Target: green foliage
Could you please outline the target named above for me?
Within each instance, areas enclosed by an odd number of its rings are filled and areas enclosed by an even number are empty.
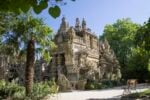
[[[125,79],[136,78],[140,80],[141,82],[145,80],[150,78],[149,64],[150,58],[150,49],[149,45],[150,41],[150,25],[150,21],[146,22],[143,26],[137,25],[139,24],[134,23],[129,19],[123,19],[121,20],[117,20],[117,22],[111,25],[106,25],[103,36],[101,36],[101,40],[102,39],[106,38],[108,40],[111,47],[114,51],[120,63],[122,72],[122,77]]]
[[[133,93],[126,96],[123,96],[122,99],[128,98],[129,100],[129,98],[133,99],[137,99],[148,100],[150,95],[150,89],[147,90],[143,91],[145,92],[136,93]]]
[[[102,39],[106,38],[108,41],[111,47],[114,51],[122,67],[126,67],[127,59],[129,53],[130,55],[131,49],[133,46],[134,37],[138,28],[139,28],[139,25],[134,23],[129,19],[123,19],[121,20],[117,20],[117,22],[111,25],[106,25],[105,27],[103,36],[100,38]]]
[[[85,89],[89,90],[102,89],[111,88],[115,86],[118,86],[118,82],[116,81],[107,80],[99,82],[93,81],[88,81],[86,85],[85,84]]]
[[[18,15],[14,16],[10,15],[12,14],[8,14],[5,16],[9,18],[13,17],[14,20],[10,19],[8,19],[8,22],[13,24],[9,25],[9,28],[5,28],[5,29],[6,30],[1,33],[4,41],[2,43],[3,48],[5,49],[3,53],[6,52],[6,54],[8,54],[12,56],[18,57],[19,59],[23,57],[25,58],[27,45],[28,41],[32,38],[34,38],[36,46],[35,51],[36,55],[38,55],[42,57],[47,61],[51,60],[50,59],[50,49],[56,48],[53,42],[51,41],[52,37],[52,29],[48,27],[48,26],[44,24],[42,19],[35,18],[29,14],[24,14],[22,13],[21,15],[17,16]],[[10,52],[7,52],[8,51]]]
[[[132,55],[130,56],[127,69],[126,69],[128,73],[126,77],[130,78],[134,78],[139,79],[139,83],[140,82],[146,81],[145,80],[150,78],[149,74],[150,72],[148,69],[148,63],[150,58],[149,57],[146,51],[141,48],[137,47],[139,48],[136,48],[132,49]]]
[[[0,97],[1,99],[4,98],[12,97],[17,96],[24,96],[25,91],[24,87],[21,86],[13,82],[11,83],[6,82],[2,80],[0,80]]]
[[[59,5],[62,4],[60,5],[65,5],[66,3],[66,1],[64,0],[18,0],[20,1],[16,0],[3,0],[5,1],[0,1],[0,11],[5,12],[13,12],[17,14],[20,14],[22,10],[25,14],[26,13],[32,8],[33,8],[33,11],[37,14],[41,13],[44,9],[49,8],[49,14],[54,18],[58,17],[60,14],[61,13]],[[69,0],[72,1],[76,1],[74,0]]]
[[[50,7],[49,9],[49,13],[52,17],[57,18],[60,14],[61,11],[59,7],[57,6],[53,6],[55,7]]]
[[[88,83],[85,85],[85,89],[90,90],[94,90],[96,86],[95,85],[94,83]]]
[[[15,17],[16,15],[15,14],[10,12],[6,13],[4,12],[0,12],[0,37],[5,31],[6,33],[6,30],[10,29],[10,28],[15,20],[16,20]],[[11,16],[10,17],[10,15],[11,15]],[[8,16],[9,16],[9,17],[8,18]]]
[[[150,89],[146,90],[140,94],[144,95],[150,95]]]
[[[32,16],[27,14],[22,14],[18,16],[15,16],[16,21],[9,20],[10,22],[14,22],[13,23],[10,28],[6,29],[2,34],[2,39],[1,44],[4,50],[3,50],[5,54],[10,56],[13,58],[12,62],[15,62],[23,60],[23,62],[27,61],[26,66],[30,68],[25,68],[28,69],[33,69],[30,67],[34,67],[34,56],[36,56],[38,55],[39,58],[44,58],[44,60],[48,62],[50,59],[50,49],[52,49],[54,45],[54,43],[52,43],[51,38],[52,29],[45,25],[41,19],[35,18]],[[28,41],[32,41],[33,45],[35,45],[35,48],[32,50],[30,51],[29,47],[28,43],[31,43]],[[34,73],[30,71],[26,71],[27,74],[24,75],[29,75],[34,74]],[[27,87],[32,87],[32,83],[33,78],[31,77],[29,78],[31,78],[29,82],[31,83],[31,86],[29,86]],[[32,54],[29,58],[27,54],[29,51],[31,52],[32,51]],[[28,62],[31,61],[30,64],[31,62],[33,66],[28,66],[29,65]],[[11,15],[6,16],[9,17],[11,17]],[[32,49],[32,44],[31,47]],[[25,76],[28,77],[30,76]],[[34,55],[35,53],[36,55]],[[29,80],[28,78],[27,80]],[[6,52],[7,51],[9,52]],[[33,59],[30,59],[31,58]]]
[[[13,99],[14,100],[37,100],[41,99],[49,94],[51,95],[57,93],[58,91],[58,87],[54,81],[48,81],[39,83],[35,83],[33,86],[33,90],[31,95],[29,96],[31,97],[26,97],[25,94],[25,89],[24,87],[17,84],[13,82],[11,83],[7,82],[3,80],[0,80],[0,99],[4,99],[5,98],[7,99],[9,97]]]
[[[140,28],[137,32],[136,36],[135,37],[135,42],[137,45],[138,46],[142,48],[148,52],[150,55],[150,17],[149,20],[147,22],[146,21],[142,27],[140,27]]]
[[[54,81],[50,81],[46,82],[36,83],[33,85],[33,90],[31,96],[32,99],[41,99],[49,94],[52,94],[50,95],[57,93],[58,91],[58,87]]]
[[[108,40],[111,47],[114,51],[120,63],[121,67],[122,74],[122,78],[127,79],[132,78],[136,78],[140,80],[141,81],[143,81],[149,77],[148,73],[148,63],[150,58],[149,51],[150,51],[149,46],[150,41],[149,43],[150,38],[149,33],[150,32],[148,26],[149,28],[149,22],[145,23],[144,26],[141,26],[135,23],[134,23],[129,19],[124,19],[120,20],[117,20],[117,22],[111,25],[106,25],[105,27],[103,36],[101,36],[101,39],[105,39],[106,38]]]

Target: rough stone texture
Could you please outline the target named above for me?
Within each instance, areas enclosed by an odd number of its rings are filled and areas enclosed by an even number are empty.
[[[79,80],[76,85],[76,89],[83,90],[85,89],[85,86],[87,82],[86,80]]]
[[[66,75],[60,74],[58,76],[58,80],[57,81],[59,86],[59,90],[62,91],[67,91],[72,89],[70,82],[65,76]]]
[[[100,81],[100,80],[104,79],[113,80],[117,80],[121,78],[120,73],[120,67],[118,62],[115,56],[113,51],[111,50],[109,45],[107,41],[102,42],[102,40],[100,43],[97,37],[94,33],[92,33],[90,29],[86,27],[86,22],[83,18],[82,25],[83,26],[80,26],[80,22],[78,18],[76,20],[75,27],[70,27],[64,17],[63,16],[62,21],[62,22],[58,31],[58,32],[55,37],[55,42],[58,48],[52,53],[52,57],[53,57],[50,64],[50,73],[49,73],[51,78],[55,78],[57,80],[59,74],[63,74],[70,82],[72,87],[74,88],[80,80],[87,80],[87,79]]]
[[[117,80],[121,78],[120,66],[118,61],[112,49],[111,50],[107,40],[105,38],[105,40],[101,46],[100,44],[100,56],[99,63],[101,75],[100,76],[101,80],[102,79]]]
[[[22,84],[24,80],[24,63],[16,63],[14,59],[6,55],[1,54],[0,57],[0,79],[4,79],[8,81],[16,80],[15,81]]]
[[[24,84],[25,74],[25,63],[11,61],[9,61],[14,59],[10,59],[8,56],[0,55],[0,79],[4,79],[8,81],[10,81],[14,80],[18,83],[20,84]],[[41,59],[41,60],[36,61],[35,66],[35,70],[34,81],[37,82],[45,80],[48,76],[47,74],[48,72],[48,68],[45,62]]]

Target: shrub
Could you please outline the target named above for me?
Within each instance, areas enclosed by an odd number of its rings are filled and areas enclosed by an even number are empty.
[[[0,99],[4,99],[11,98],[13,100],[39,100],[48,95],[48,94],[52,94],[51,95],[58,92],[58,87],[55,83],[54,81],[48,81],[44,82],[36,83],[33,84],[33,89],[31,95],[28,97],[25,96],[25,87],[19,85],[13,82],[10,83],[2,80],[0,80]]]
[[[87,81],[87,84],[85,85],[85,89],[89,90],[98,89],[102,89],[111,88],[118,85],[118,82],[116,81],[106,80],[101,81],[100,83],[96,81]]]
[[[119,86],[119,85],[123,84],[123,83],[116,80],[105,80],[101,81],[102,84],[107,86],[107,88],[111,88],[115,86]]]
[[[102,84],[95,81],[88,81],[86,85],[85,84],[85,89],[90,90],[98,89],[102,89]]]
[[[49,81],[45,82],[36,83],[33,85],[33,89],[31,97],[33,99],[40,99],[48,95],[49,94],[54,94],[58,92],[58,87],[54,81]]]
[[[113,85],[112,81],[108,80],[104,80],[106,81],[102,81],[102,84],[106,85],[106,88],[112,88],[113,86]]]
[[[6,98],[10,97],[17,96],[20,94],[22,97],[24,93],[25,95],[25,91],[24,87],[19,85],[14,82],[11,83],[7,82],[3,81],[5,80],[0,80],[0,98]]]

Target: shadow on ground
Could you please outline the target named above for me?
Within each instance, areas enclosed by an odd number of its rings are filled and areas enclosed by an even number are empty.
[[[103,99],[104,98],[100,99],[95,98],[91,98],[86,100],[121,100],[116,98]]]
[[[95,98],[90,98],[85,100],[150,100],[150,98],[109,98],[105,99],[107,98],[100,98],[102,99],[97,98],[99,99]]]

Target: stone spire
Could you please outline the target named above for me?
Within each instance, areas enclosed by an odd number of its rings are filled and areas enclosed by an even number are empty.
[[[104,42],[105,48],[109,50],[110,48],[110,46],[108,41],[105,37]]]
[[[82,24],[82,29],[85,30],[86,28],[86,22],[84,18],[83,17]]]
[[[80,22],[79,18],[76,18],[76,25],[74,26],[79,27],[80,26]]]
[[[68,34],[73,38],[75,35],[75,31],[73,27],[70,27],[68,31]]]
[[[66,32],[69,27],[69,25],[66,21],[65,17],[63,17],[62,20],[62,22],[60,26],[59,32]]]
[[[75,26],[76,30],[80,30],[81,29],[80,22],[79,18],[76,18],[76,21]]]

